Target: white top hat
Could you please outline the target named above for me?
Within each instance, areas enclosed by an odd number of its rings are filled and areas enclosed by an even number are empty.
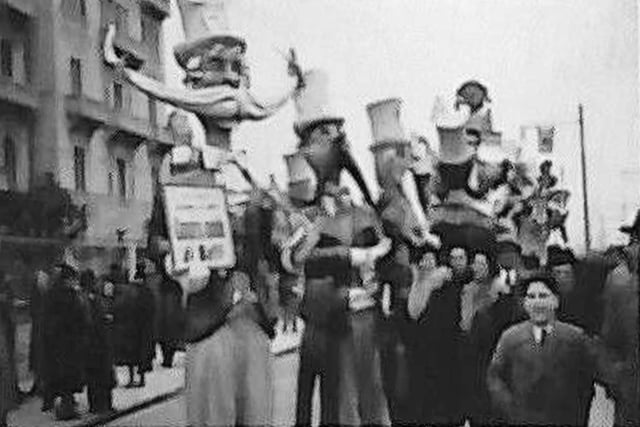
[[[410,140],[406,135],[400,119],[402,100],[398,98],[391,98],[375,102],[367,105],[367,111],[370,120],[374,142],[371,147],[372,150],[399,144],[410,144]]]
[[[220,44],[231,47],[239,47],[243,53],[246,49],[246,42],[242,36],[230,30],[227,12],[227,0],[176,0],[181,13],[185,37],[185,41],[175,46],[174,53],[176,60],[182,67],[186,67],[190,59],[205,52],[216,44]]]
[[[327,73],[323,70],[315,69],[306,72],[303,77],[304,86],[295,92],[294,97],[296,112],[296,119],[294,125],[295,131],[299,134],[311,125],[322,122],[337,122],[341,123],[345,120],[335,112],[330,109],[328,86],[329,81]]]

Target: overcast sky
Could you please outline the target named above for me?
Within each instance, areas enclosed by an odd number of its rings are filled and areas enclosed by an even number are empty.
[[[279,52],[295,46],[303,68],[322,68],[329,72],[333,107],[345,116],[347,133],[370,186],[375,189],[372,157],[368,150],[372,138],[365,107],[370,102],[392,96],[404,99],[403,120],[408,131],[420,132],[436,142],[435,129],[429,118],[435,97],[441,95],[448,104],[458,86],[467,79],[478,79],[489,88],[495,126],[508,139],[520,139],[520,125],[539,122],[559,123],[556,156],[564,168],[564,184],[573,191],[569,229],[572,246],[582,248],[583,232],[577,103],[584,103],[592,237],[597,247],[618,238],[613,230],[640,205],[640,156],[638,119],[638,20],[636,0],[233,0],[229,12],[232,27],[246,36],[253,91],[260,97],[273,97],[285,89],[287,67]],[[276,116],[261,123],[243,124],[234,136],[236,147],[247,149],[254,173],[263,181],[273,172],[283,186],[286,182],[286,169],[281,155],[293,151],[296,142],[292,129],[294,110],[290,104]],[[164,26],[168,83],[180,84],[181,74],[172,57],[173,45],[184,38],[175,0],[171,16]]]

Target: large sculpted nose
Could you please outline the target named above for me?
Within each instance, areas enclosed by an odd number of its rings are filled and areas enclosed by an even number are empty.
[[[240,85],[240,77],[237,73],[231,72],[226,72],[223,76],[223,84],[229,85],[230,86],[234,88],[238,88]]]

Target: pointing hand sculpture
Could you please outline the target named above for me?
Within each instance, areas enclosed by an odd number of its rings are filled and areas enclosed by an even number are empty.
[[[136,71],[127,65],[126,61],[118,57],[114,48],[115,26],[111,24],[104,40],[104,57],[106,62],[115,67],[120,76],[149,96],[195,114],[202,123],[206,132],[208,145],[221,145],[214,137],[217,129],[229,130],[244,120],[261,120],[270,116],[286,103],[296,88],[302,85],[295,54],[292,49],[288,61],[289,75],[296,77],[297,81],[290,91],[274,102],[268,103],[259,101],[249,90],[249,79],[248,68],[245,61],[246,43],[244,39],[228,32],[223,9],[215,9],[216,3],[191,0],[177,0],[181,12],[187,41],[176,46],[173,52],[176,60],[186,73],[185,88],[177,88],[169,87]]]

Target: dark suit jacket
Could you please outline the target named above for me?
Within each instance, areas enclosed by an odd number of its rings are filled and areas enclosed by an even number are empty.
[[[494,352],[487,376],[488,385],[492,400],[499,414],[510,424],[558,425],[571,426],[587,426],[590,404],[593,394],[593,384],[595,377],[595,359],[592,346],[588,338],[580,328],[561,322],[555,322],[553,329],[547,337],[543,345],[537,344],[534,339],[532,324],[527,321],[513,326],[503,333]]]
[[[320,327],[324,327],[339,333],[345,332],[347,326],[348,302],[348,289],[352,286],[357,286],[360,282],[359,272],[351,266],[350,251],[351,247],[370,247],[378,243],[378,236],[376,230],[379,226],[372,212],[365,208],[355,207],[349,211],[339,213],[335,217],[326,219],[320,231],[319,241],[306,258],[304,266],[305,276],[305,292],[301,305],[301,315],[305,321]]]

